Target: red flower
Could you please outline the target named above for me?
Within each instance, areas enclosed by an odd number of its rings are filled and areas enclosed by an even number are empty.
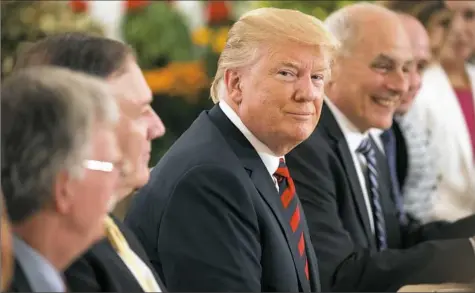
[[[144,0],[127,0],[126,3],[127,6],[126,7],[127,10],[131,10],[139,8],[141,8],[148,5],[150,1]]]
[[[87,1],[79,0],[71,0],[70,3],[72,10],[77,13],[81,13],[86,11],[87,9]]]
[[[208,1],[207,7],[206,10],[206,14],[207,20],[209,24],[213,24],[228,20],[230,12],[229,13],[228,1]]]

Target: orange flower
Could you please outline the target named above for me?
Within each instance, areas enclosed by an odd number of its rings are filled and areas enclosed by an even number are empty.
[[[171,88],[172,85],[174,80],[173,72],[169,71],[166,67],[162,69],[149,71],[144,72],[144,76],[152,92],[157,93],[166,91]]]
[[[222,52],[226,44],[227,39],[228,35],[229,29],[228,27],[225,27],[221,28],[215,33],[213,42],[212,43],[212,50],[216,53],[218,54]]]
[[[205,46],[209,44],[210,37],[211,33],[208,27],[202,27],[193,31],[192,35],[192,39],[193,43],[199,46]]]
[[[189,102],[196,102],[199,97],[200,91],[210,86],[210,82],[208,76],[207,76],[204,64],[200,61],[193,61],[191,62],[175,62],[170,64],[166,67],[158,70],[144,72],[144,75],[149,86],[154,93],[166,93],[174,96],[178,96],[183,98]]]

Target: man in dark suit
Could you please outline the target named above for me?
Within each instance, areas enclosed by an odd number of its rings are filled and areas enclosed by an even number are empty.
[[[371,128],[385,129],[391,126],[393,115],[401,95],[408,90],[407,73],[411,70],[412,58],[409,42],[398,15],[384,8],[366,2],[348,6],[330,15],[326,21],[327,26],[342,42],[342,48],[332,67],[332,76],[325,89],[327,95],[318,127],[308,140],[296,147],[286,158],[307,218],[313,244],[319,263],[322,291],[396,291],[405,284],[456,282],[470,281],[475,275],[473,240],[466,239],[475,234],[473,218],[450,226],[438,225],[424,226],[414,230],[406,221],[404,214],[393,201],[387,163],[373,135],[382,133]],[[463,239],[427,241],[433,239],[467,237]]]
[[[170,291],[232,291],[236,292],[271,291],[320,291],[317,262],[312,249],[307,249],[310,242],[306,221],[283,156],[312,133],[318,121],[323,95],[323,83],[337,42],[316,18],[297,11],[272,8],[264,8],[249,12],[241,17],[230,30],[226,46],[220,57],[217,73],[212,88],[212,96],[217,105],[200,115],[153,169],[150,182],[136,195],[125,220],[143,244],[154,266]]]
[[[114,202],[110,207],[111,212],[116,203],[133,193],[134,189],[142,187],[149,179],[148,165],[151,140],[163,135],[165,129],[160,119],[150,106],[152,95],[136,62],[131,48],[120,42],[113,40],[81,33],[65,33],[48,37],[33,44],[20,54],[17,59],[15,70],[36,65],[52,65],[64,67],[106,79],[115,96],[120,107],[121,115],[117,130],[117,135],[125,163],[122,168],[120,181]],[[64,271],[69,290],[83,292],[119,292],[164,291],[165,289],[159,278],[154,271],[145,252],[132,232],[116,218],[111,215],[105,221],[106,237],[94,245]]]
[[[14,233],[13,242],[16,265],[10,291],[33,292],[66,292],[68,286],[63,281],[62,271],[94,243],[104,236],[103,221],[118,183],[119,171],[115,166],[120,166],[121,156],[116,138],[115,128],[119,114],[117,105],[108,87],[103,81],[84,74],[57,67],[36,67],[14,72],[2,85],[1,93],[2,141],[2,186],[9,215]]]
[[[435,190],[437,186],[437,174],[435,166],[435,161],[430,151],[428,134],[421,123],[416,111],[412,109],[413,102],[421,87],[422,75],[431,58],[431,50],[429,37],[424,27],[415,17],[402,13],[398,13],[403,25],[410,40],[414,65],[410,73],[408,91],[401,98],[401,102],[396,110],[392,126],[380,135],[382,148],[387,158],[394,196],[399,199],[407,215],[415,221],[423,223],[431,222],[435,220],[434,204],[436,195]]]

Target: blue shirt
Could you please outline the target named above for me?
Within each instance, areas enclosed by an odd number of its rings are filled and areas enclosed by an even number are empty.
[[[14,253],[16,258],[26,277],[33,292],[65,292],[65,285],[61,273],[56,270],[53,265],[38,252],[14,234],[13,239]]]

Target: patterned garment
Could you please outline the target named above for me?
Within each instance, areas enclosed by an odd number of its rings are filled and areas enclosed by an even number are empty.
[[[418,116],[413,111],[409,111],[405,116],[396,116],[395,119],[399,125],[405,140],[408,158],[408,167],[406,179],[402,191],[404,199],[404,208],[407,213],[420,222],[425,223],[431,221],[433,210],[434,212],[435,192],[437,181],[437,175],[435,166],[435,162],[432,158],[429,149],[429,142],[428,133],[425,132],[418,120]]]

